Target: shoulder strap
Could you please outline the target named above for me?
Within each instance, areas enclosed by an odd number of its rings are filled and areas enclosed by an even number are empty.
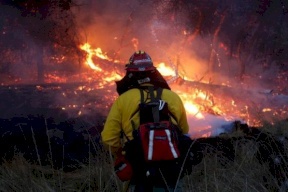
[[[154,122],[158,123],[160,119],[159,110],[159,100],[161,99],[162,91],[163,93],[163,88],[158,87],[156,90],[157,92],[155,97],[154,93],[155,87],[153,86],[149,86],[145,87],[139,88],[140,94],[140,102],[142,103],[146,103],[146,100],[144,96],[144,90],[147,90],[148,88],[148,93],[150,97],[152,103],[156,104],[153,107],[152,105],[152,110],[153,118]],[[139,109],[136,111],[137,112]],[[134,112],[133,114],[135,114]]]
[[[154,87],[153,86],[149,86],[148,89],[150,96],[151,102],[155,102],[156,100],[155,96],[154,95]]]
[[[160,103],[159,101],[161,98],[162,90],[164,89],[160,88],[157,88],[157,93],[155,98],[154,91],[154,87],[149,87],[148,90],[149,88],[149,93],[151,98],[151,102],[153,102],[156,104],[152,106],[152,108],[153,118],[155,123],[158,123],[160,119],[159,108]]]
[[[156,99],[161,100],[161,97],[163,90],[164,89],[159,87],[157,90],[157,92]]]
[[[153,102],[157,101],[161,99],[162,91],[164,89],[160,88],[157,88],[157,93],[155,98],[154,91],[155,90],[154,86],[149,86],[145,87],[139,88],[141,97],[141,103],[145,103],[144,93],[145,92],[143,91],[148,89],[148,93],[151,99],[151,102]]]
[[[141,100],[140,104],[141,103],[144,103],[145,102],[144,99],[144,93],[143,89],[139,89],[140,91],[141,98],[140,96]]]
[[[157,91],[156,96],[155,98],[154,92],[155,88],[153,86],[149,86],[148,89],[150,96],[152,102],[153,102],[157,101],[161,99],[162,91],[163,93],[163,88],[158,87],[156,90]],[[141,99],[143,96],[144,95],[141,95]],[[143,90],[142,91],[143,93]]]

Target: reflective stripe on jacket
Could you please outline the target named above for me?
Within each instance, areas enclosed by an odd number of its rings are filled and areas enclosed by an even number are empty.
[[[135,124],[136,129],[139,125],[139,114],[138,107],[141,98],[139,89],[134,88],[127,91],[119,96],[113,104],[111,108],[105,123],[104,128],[101,134],[103,145],[110,148],[114,154],[118,149],[122,147],[121,140],[121,130],[123,130],[126,136],[130,139],[132,139],[132,133],[133,129],[132,124],[132,120]],[[161,99],[168,103],[168,110],[172,113],[175,120],[172,117],[172,121],[181,128],[183,134],[188,133],[189,128],[187,120],[186,112],[182,101],[178,95],[174,92],[167,89],[163,89]],[[147,93],[148,92],[144,91],[144,97],[147,98]],[[153,93],[156,94],[156,91]]]

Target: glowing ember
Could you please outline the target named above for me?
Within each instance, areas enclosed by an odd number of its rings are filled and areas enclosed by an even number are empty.
[[[273,110],[269,108],[265,108],[261,111],[264,112],[269,112]]]
[[[67,58],[64,56],[57,57],[53,56],[49,58],[51,59],[51,60],[56,63],[61,63]]]

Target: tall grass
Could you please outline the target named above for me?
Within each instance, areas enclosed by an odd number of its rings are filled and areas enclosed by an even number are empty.
[[[14,191],[19,192],[26,191],[34,192],[45,191],[49,192],[60,191],[90,191],[109,192],[122,191],[124,187],[125,183],[120,182],[113,172],[113,163],[108,153],[98,144],[91,141],[91,147],[97,148],[97,155],[91,155],[87,158],[89,159],[88,164],[83,164],[81,168],[71,172],[65,172],[62,170],[55,170],[48,166],[43,166],[34,164],[24,159],[22,154],[18,153],[12,161],[3,163],[0,167],[0,191],[7,192]],[[229,162],[225,165],[219,163],[219,157],[215,154],[207,154],[200,164],[194,166],[191,174],[184,177],[182,182],[185,191],[202,192],[229,192],[233,191],[238,192],[251,192],[280,191],[281,188],[270,173],[267,165],[260,165],[255,156],[257,148],[254,142],[249,140],[239,140],[235,145],[235,152],[236,157],[234,162]],[[266,125],[262,130],[269,130],[271,134],[287,136],[288,123],[284,121],[274,125]],[[236,133],[232,136],[240,136],[242,133]],[[221,159],[222,163],[226,159]]]

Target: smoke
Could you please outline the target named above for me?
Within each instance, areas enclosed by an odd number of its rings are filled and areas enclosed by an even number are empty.
[[[237,106],[237,110],[254,110],[253,114],[260,114],[264,108],[272,108],[274,106],[281,106],[281,104],[275,104],[275,100],[280,100],[277,95],[271,94],[262,94],[263,91],[275,89],[275,82],[277,71],[277,67],[266,70],[256,63],[266,61],[248,59],[249,63],[245,63],[246,68],[244,80],[240,81],[241,66],[237,57],[229,55],[228,46],[220,43],[219,46],[213,44],[213,34],[205,36],[200,33],[194,36],[191,31],[187,30],[187,25],[189,25],[189,13],[182,11],[169,14],[167,12],[169,6],[168,1],[159,1],[156,3],[152,1],[129,0],[124,2],[112,0],[102,1],[91,1],[87,0],[82,2],[80,7],[74,12],[77,16],[77,22],[80,27],[83,40],[88,42],[95,47],[99,47],[110,56],[115,56],[116,58],[125,62],[135,50],[140,49],[144,50],[150,55],[155,63],[165,62],[176,70],[178,70],[178,74],[186,80],[209,81],[213,84],[220,85],[226,84],[233,88],[225,90],[210,89],[211,93],[215,93],[215,97],[221,98],[217,104],[231,108],[231,115],[236,107],[231,106],[231,103],[234,98]],[[189,122],[197,131],[199,127],[209,127],[206,131],[211,130],[211,134],[221,128],[221,124],[225,125],[231,123],[220,117],[207,114],[206,119],[202,121],[189,116]],[[214,53],[215,64],[212,69],[209,69],[209,60],[212,53]],[[241,118],[236,116],[234,120],[241,120]],[[282,98],[280,103],[284,103]],[[194,133],[193,128],[190,131]],[[227,98],[225,103],[222,102]]]
[[[126,61],[135,50],[140,49],[144,50],[151,55],[152,59],[156,62],[163,62],[176,64],[177,55],[184,53],[183,56],[183,63],[186,62],[186,57],[193,57],[196,55],[185,56],[186,50],[184,50],[186,42],[186,37],[184,34],[185,17],[183,16],[182,24],[173,20],[168,14],[160,11],[160,7],[166,3],[156,3],[152,1],[148,1],[130,0],[125,2],[112,0],[108,0],[106,1],[82,1],[80,8],[75,10],[75,15],[77,15],[77,22],[80,27],[82,36],[84,41],[86,40],[94,46],[97,47],[101,47],[104,51],[109,53],[113,51],[119,53],[118,57],[122,60]],[[137,39],[138,45],[133,44],[133,39]],[[194,51],[188,47],[190,53]]]
[[[200,32],[194,36],[191,31],[187,30],[187,25],[190,25],[188,12],[180,11],[168,14],[167,11],[169,7],[168,1],[154,1],[132,0],[121,1],[111,0],[79,0],[73,10],[74,17],[80,37],[82,43],[88,42],[95,48],[99,47],[110,57],[121,61],[125,63],[134,51],[141,49],[146,51],[152,58],[155,63],[164,62],[177,70],[180,76],[187,80],[205,81],[209,81],[217,85],[228,84],[235,88],[224,92],[217,89],[209,91],[216,92],[215,97],[229,98],[238,97],[237,104],[244,108],[252,103],[261,111],[264,107],[269,108],[272,104],[277,107],[283,105],[287,102],[287,97],[272,94],[260,93],[266,90],[273,90],[272,93],[278,89],[275,84],[277,68],[261,68],[260,65],[255,65],[255,62],[266,62],[259,59],[258,61],[250,60],[246,63],[245,80],[240,83],[239,76],[241,69],[236,58],[229,55],[225,46],[217,46],[212,43],[212,35],[203,36]],[[39,53],[36,51],[30,51],[39,49],[38,43],[32,37],[25,35],[27,31],[23,26],[13,33],[13,41],[17,48],[13,47],[10,49],[17,53],[16,64],[10,67],[11,73],[23,78],[30,77],[31,69],[36,68],[35,56]],[[210,129],[214,127],[221,127],[221,123],[226,124],[226,120],[217,117],[212,115],[208,115],[204,122],[195,119],[189,116],[189,122],[191,126],[205,122],[211,125]],[[18,18],[22,17],[17,9],[1,7],[1,15],[10,14]],[[212,51],[215,55],[216,64],[209,73],[209,61]],[[24,44],[34,48],[27,50],[20,48]],[[35,22],[32,26],[38,27]],[[188,27],[194,28],[197,26],[189,26]],[[79,100],[75,100],[76,105]]]
[[[139,44],[138,49],[144,49],[148,52],[152,52],[147,48],[153,45],[151,39],[152,38],[149,25],[153,16],[152,4],[148,2],[142,2],[133,0],[123,1],[108,0],[106,1],[82,1],[80,8],[75,10],[75,14],[77,15],[77,22],[80,27],[80,33],[82,34],[83,40],[88,42],[95,47],[100,47],[104,52],[111,53],[119,53],[118,58],[126,61],[135,50],[132,39],[137,37]]]
[[[224,118],[224,117],[207,114],[204,115],[204,118],[196,118],[194,115],[188,114],[187,119],[188,117],[188,123],[190,128],[189,133],[190,137],[193,138],[206,137],[210,137],[217,136],[221,134],[229,133],[233,132],[234,124],[235,120],[239,120],[241,119],[229,120]],[[244,123],[243,119],[242,122]]]
[[[193,34],[187,30],[187,24],[189,25],[189,13],[185,12],[167,13],[169,6],[166,1],[160,1],[156,3],[152,1],[148,1],[130,0],[125,2],[112,0],[102,1],[93,1],[85,0],[80,3],[80,7],[74,10],[79,28],[79,32],[82,36],[83,42],[89,42],[94,47],[99,47],[110,56],[114,56],[123,61],[127,61],[133,52],[140,49],[144,50],[150,55],[155,63],[164,62],[174,68],[178,67],[179,74],[186,79],[213,79],[221,84],[221,80],[227,75],[231,78],[238,74],[240,69],[231,63],[232,61],[228,59],[227,53],[217,47],[213,48],[216,53],[217,66],[214,70],[214,73],[207,74],[209,58],[211,53],[211,45],[212,41],[211,36],[204,37],[199,34],[195,36],[193,40],[189,40]],[[137,45],[133,42],[137,38]],[[192,28],[196,26],[188,26]]]

